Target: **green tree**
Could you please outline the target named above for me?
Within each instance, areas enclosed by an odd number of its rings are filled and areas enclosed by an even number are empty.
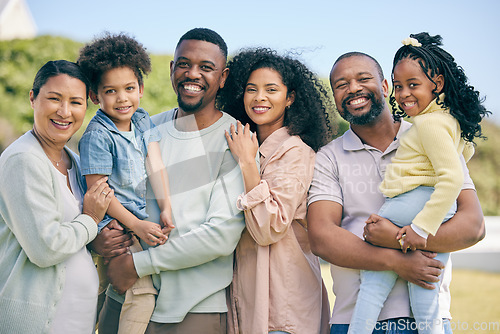
[[[83,44],[63,37],[45,36],[40,36],[33,39],[6,41],[0,41],[0,104],[0,153],[10,143],[33,126],[33,113],[29,103],[29,92],[32,86],[34,77],[39,68],[49,60],[64,59],[71,61],[75,61]],[[169,71],[171,56],[159,55],[151,55],[153,71],[145,80],[145,93],[140,105],[152,115],[176,106],[176,97],[170,83]],[[95,114],[97,108],[90,100],[85,123],[69,145],[73,148],[90,120]]]

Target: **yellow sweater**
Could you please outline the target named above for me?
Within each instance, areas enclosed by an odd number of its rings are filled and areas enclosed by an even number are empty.
[[[393,197],[411,190],[419,186],[431,186],[435,189],[429,200],[415,218],[412,223],[434,236],[444,218],[458,196],[462,187],[464,176],[459,154],[463,154],[466,162],[471,158],[474,152],[473,145],[465,142],[461,136],[461,131],[458,121],[450,114],[448,109],[444,109],[433,100],[419,115],[415,116],[413,125],[404,135],[401,139],[400,146],[386,171],[385,178],[380,187],[381,192],[387,197]],[[440,100],[444,100],[444,95],[440,94]]]

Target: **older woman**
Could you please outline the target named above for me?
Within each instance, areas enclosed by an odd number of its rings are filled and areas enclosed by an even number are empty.
[[[81,126],[86,112],[88,91],[87,81],[76,64],[62,60],[47,62],[37,73],[29,97],[34,113],[34,128],[22,136],[7,148],[0,157],[0,273],[0,317],[1,331],[7,333],[92,333],[95,323],[98,281],[97,273],[90,255],[85,246],[97,235],[97,223],[102,219],[113,194],[103,178],[84,195],[78,157],[64,145]]]
[[[246,227],[236,251],[236,260],[231,295],[232,317],[229,317],[229,333],[328,333],[329,310],[327,297],[321,276],[319,260],[311,251],[308,241],[306,215],[306,200],[313,173],[316,151],[327,142],[328,126],[326,109],[329,103],[326,91],[319,80],[298,60],[278,55],[274,51],[266,49],[250,49],[237,54],[229,64],[229,75],[218,99],[225,111],[246,124],[244,128],[240,122],[225,135],[231,151],[240,165],[244,181],[245,193],[238,200],[237,206],[244,211]],[[255,160],[256,152],[260,152],[260,166]]]

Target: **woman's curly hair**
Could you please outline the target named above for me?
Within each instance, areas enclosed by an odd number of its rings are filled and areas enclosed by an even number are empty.
[[[224,86],[217,96],[217,106],[243,123],[249,123],[252,131],[256,131],[256,124],[246,115],[243,99],[246,86],[251,73],[259,68],[269,68],[276,71],[281,75],[283,83],[287,88],[288,93],[293,91],[295,95],[294,103],[285,111],[284,123],[290,135],[297,135],[316,152],[330,140],[330,125],[328,117],[328,110],[331,110],[332,104],[324,84],[306,66],[299,61],[288,56],[279,56],[276,51],[266,48],[256,48],[252,49],[244,49],[228,62],[229,74]]]
[[[151,70],[151,61],[145,47],[135,39],[123,33],[113,35],[106,31],[103,37],[95,39],[90,43],[84,46],[80,51],[77,63],[90,81],[91,89],[94,93],[97,93],[97,89],[103,74],[112,69],[122,67],[128,67],[133,70],[138,80],[139,85],[143,85],[143,75],[149,74]]]
[[[452,55],[440,47],[443,44],[441,35],[431,36],[426,32],[409,35],[420,42],[422,46],[404,45],[397,51],[393,61],[392,79],[394,83],[394,69],[399,62],[404,59],[412,59],[417,61],[421,67],[423,72],[431,82],[435,83],[432,78],[438,75],[443,75],[444,79],[444,86],[442,91],[445,95],[444,101],[437,102],[444,107],[449,109],[452,116],[456,118],[460,125],[462,138],[467,141],[472,142],[475,137],[484,138],[482,134],[480,123],[483,118],[491,113],[483,106],[484,98],[479,98],[479,93],[470,85],[462,67],[457,65]],[[394,95],[391,93],[390,103],[392,107],[394,119],[398,120],[406,115],[403,110],[396,106]],[[439,94],[435,88],[432,93],[438,98]]]

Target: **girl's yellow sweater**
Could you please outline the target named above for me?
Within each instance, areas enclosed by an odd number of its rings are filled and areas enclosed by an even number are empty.
[[[450,114],[448,109],[444,109],[434,100],[421,113],[414,117],[413,126],[402,136],[400,145],[392,162],[387,168],[384,181],[380,185],[381,192],[387,197],[393,197],[411,190],[419,186],[431,186],[435,189],[429,200],[412,222],[432,235],[436,233],[444,218],[458,196],[463,184],[463,171],[459,156],[463,154],[466,162],[471,158],[474,152],[474,148],[472,144],[464,141],[458,121]],[[444,93],[438,98],[443,101]]]

